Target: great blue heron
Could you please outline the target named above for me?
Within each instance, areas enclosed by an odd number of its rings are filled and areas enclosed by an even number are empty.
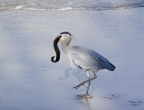
[[[61,32],[60,35],[59,35],[54,39],[54,43],[53,44],[56,54],[56,58],[54,61],[54,55],[51,59],[52,62],[58,62],[60,59],[60,52],[58,47],[57,44],[59,41],[61,44],[61,46],[64,52],[65,52],[69,59],[71,64],[76,66],[85,71],[87,76],[88,76],[88,80],[85,81],[74,87],[73,88],[77,89],[81,86],[83,85],[84,86],[87,88],[86,94],[83,97],[87,98],[90,97],[88,93],[91,81],[92,80],[97,78],[96,73],[98,71],[103,69],[107,69],[111,71],[114,71],[116,67],[112,64],[105,58],[96,52],[92,50],[84,48],[85,47],[76,46],[70,47],[69,44],[71,41],[72,34],[71,34],[68,32]],[[92,78],[90,78],[88,71],[92,71],[94,73],[94,77]],[[88,87],[84,85],[87,81],[88,83]]]

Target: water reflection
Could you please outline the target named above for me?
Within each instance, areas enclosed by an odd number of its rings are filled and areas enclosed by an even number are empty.
[[[82,95],[76,95],[76,101],[85,108],[87,109],[85,110],[93,110],[92,107],[91,102],[90,104],[90,100],[93,100],[93,98],[83,98]]]
[[[69,69],[66,69],[65,74],[64,72],[65,76],[60,77],[59,80],[66,80],[70,75],[70,73],[72,69],[71,68],[67,68]]]

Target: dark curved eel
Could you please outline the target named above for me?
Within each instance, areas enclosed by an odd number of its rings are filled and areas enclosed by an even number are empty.
[[[59,61],[60,59],[60,52],[59,48],[57,44],[59,41],[59,39],[63,36],[57,36],[54,40],[53,47],[54,45],[54,49],[56,53],[56,57],[55,61],[54,58],[55,56],[51,57],[51,61],[55,63]]]

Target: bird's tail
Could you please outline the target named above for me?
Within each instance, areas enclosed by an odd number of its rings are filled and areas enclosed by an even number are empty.
[[[116,67],[106,59],[100,61],[105,63],[102,63],[103,67],[103,69],[107,69],[111,71],[114,71]]]
[[[111,71],[114,71],[116,67],[105,58],[104,57],[99,59],[101,61],[102,67],[103,69],[107,69]]]
[[[108,69],[108,70],[113,71],[114,71],[116,67],[112,64],[110,62],[110,65]]]

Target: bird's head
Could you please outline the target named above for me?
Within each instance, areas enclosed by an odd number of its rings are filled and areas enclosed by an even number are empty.
[[[69,45],[70,41],[71,43],[71,36],[73,35],[68,32],[61,32],[59,36],[61,36],[59,40],[60,43],[64,44]]]
[[[54,63],[59,61],[60,59],[60,51],[57,44],[59,42],[62,44],[70,45],[69,44],[71,41],[71,36],[73,35],[68,32],[61,32],[60,35],[59,35],[54,39],[54,43],[53,44],[56,54],[56,59],[54,61],[54,58],[55,56],[51,57],[51,61],[54,62]]]

